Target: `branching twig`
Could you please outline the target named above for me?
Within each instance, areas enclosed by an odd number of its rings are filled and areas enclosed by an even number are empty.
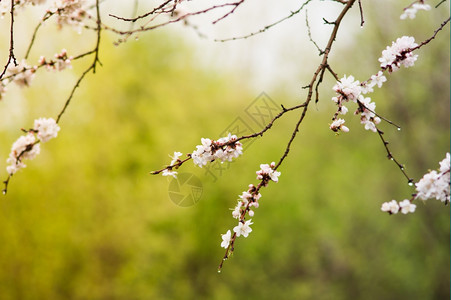
[[[349,10],[354,4],[355,0],[349,0],[346,4],[342,11],[335,21],[333,22],[334,26],[327,45],[325,49],[322,61],[315,72],[312,78],[308,87],[309,91],[305,103],[305,105],[300,118],[296,125],[294,130],[283,155],[279,161],[276,165],[274,169],[275,170],[279,167],[287,156],[290,150],[290,146],[295,138],[298,131],[299,131],[299,127],[305,116],[310,102],[312,98],[313,93],[313,89],[317,80],[319,75],[324,72],[323,70],[327,68],[328,64],[328,57],[331,50],[332,45],[335,40],[340,24],[343,18]]]
[[[305,21],[307,29],[308,36],[310,41],[312,42],[319,52],[319,55],[322,55],[324,52],[317,44],[313,39],[311,33],[311,29],[308,20],[308,11],[306,8],[305,17]]]
[[[0,75],[0,79],[4,76],[8,68],[8,67],[12,60],[15,66],[17,66],[18,65],[14,54],[14,9],[15,1],[11,1],[11,6],[10,13],[11,17],[10,28],[10,43],[9,54],[7,62],[1,74]]]
[[[57,115],[56,123],[60,123],[59,122],[62,116],[65,112],[71,101],[76,90],[79,86],[82,81],[85,77],[91,70],[95,73],[97,63],[101,64],[100,63],[99,58],[99,52],[101,36],[101,22],[100,15],[99,0],[96,0],[97,22],[97,39],[96,44],[94,50],[84,53],[76,58],[80,58],[86,55],[94,53],[94,60],[92,64],[83,72],[72,89],[71,92],[58,116]]]
[[[302,10],[308,3],[312,1],[313,0],[307,0],[302,4],[300,8],[295,11],[293,11],[287,16],[273,23],[268,25],[257,31],[243,36],[236,37],[224,39],[215,39],[215,41],[219,42],[223,42],[233,40],[245,39],[264,32],[273,27],[292,17],[302,11]]]

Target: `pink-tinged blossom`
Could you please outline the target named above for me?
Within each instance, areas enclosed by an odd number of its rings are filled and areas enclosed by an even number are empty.
[[[73,57],[67,55],[67,50],[63,49],[61,53],[55,54],[55,59],[53,60],[47,61],[45,57],[43,56],[40,57],[39,62],[38,60],[39,65],[45,66],[49,70],[54,70],[61,71],[67,68],[71,69],[72,67],[71,62],[73,59]]]
[[[330,126],[330,129],[335,132],[341,131],[345,132],[349,132],[349,128],[342,124],[346,123],[345,122],[345,120],[340,118],[341,119],[338,119],[334,120]]]
[[[33,79],[35,75],[36,69],[36,67],[31,67],[27,65],[25,60],[22,60],[16,67],[14,64],[10,64],[10,65],[7,70],[8,72],[8,76],[11,76],[11,80],[19,86],[22,87],[30,86],[31,82]]]
[[[399,206],[396,200],[391,200],[393,201],[383,203],[381,209],[382,211],[387,212],[391,214],[397,214],[399,210]]]
[[[243,235],[245,237],[247,237],[252,230],[253,229],[249,226],[253,224],[251,221],[252,220],[249,220],[245,222],[239,222],[238,225],[233,228],[233,230],[236,234],[238,238],[239,236]]]
[[[6,85],[8,81],[7,80],[4,80],[0,81],[0,99],[1,101],[3,97],[7,90],[7,89]]]
[[[80,34],[83,26],[83,21],[87,14],[83,6],[85,4],[85,0],[57,0],[54,7],[51,11],[57,16],[57,23],[60,29],[65,25],[74,26]]]
[[[416,206],[416,205],[411,203],[408,199],[401,201],[399,204],[400,209],[403,214],[411,213],[415,212]]]
[[[244,205],[247,205],[249,201],[253,199],[253,197],[248,191],[244,191],[241,196],[240,194],[239,197],[242,201]]]
[[[341,96],[341,100],[345,101],[349,101],[350,100],[355,102],[358,98],[361,93],[361,88],[360,83],[357,79],[356,81],[352,75],[346,77],[346,75],[341,79],[340,79],[333,88],[334,91]],[[339,101],[334,101],[337,102]]]
[[[278,182],[278,178],[281,174],[281,172],[275,171],[273,168],[275,167],[275,163],[273,162],[272,161],[271,165],[265,164],[261,164],[260,166],[260,170],[256,172],[258,181],[259,180],[267,180],[269,179],[275,182]]]
[[[40,118],[34,121],[34,127],[33,129],[37,132],[37,136],[42,143],[46,142],[53,138],[57,137],[57,135],[60,129],[59,125],[56,122],[53,118]]]
[[[225,248],[226,250],[228,246],[229,246],[231,238],[232,234],[231,236],[231,232],[229,229],[226,234],[222,234],[221,236],[222,238],[221,247]]]
[[[7,160],[8,165],[6,169],[7,169],[8,174],[12,175],[16,173],[20,169],[27,167],[22,161],[25,159],[32,159],[36,157],[40,152],[40,145],[37,141],[35,136],[31,131],[25,135],[18,138],[13,144],[11,148],[11,151]]]
[[[237,140],[237,136],[229,133],[228,136],[221,138],[216,141],[213,141],[209,139],[201,138],[201,145],[196,146],[196,148],[191,155],[194,163],[200,167],[202,167],[208,163],[213,161],[217,159],[223,162],[228,161],[232,161],[232,159],[242,155],[242,144]]]

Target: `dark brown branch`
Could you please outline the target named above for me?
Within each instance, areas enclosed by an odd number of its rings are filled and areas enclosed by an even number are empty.
[[[156,13],[157,11],[162,10],[165,6],[171,2],[173,1],[171,0],[167,0],[169,1],[166,1],[159,6],[148,12],[144,14],[134,18],[127,18],[121,17],[111,14],[108,15],[119,20],[130,22],[135,22],[140,19],[146,18],[146,17]]]
[[[78,56],[77,58],[80,58],[86,55],[94,53],[95,55],[93,63],[83,72],[72,89],[71,92],[64,105],[63,108],[57,116],[56,123],[60,123],[59,122],[62,116],[71,102],[75,92],[80,85],[80,84],[85,77],[91,70],[95,73],[97,63],[101,64],[100,63],[99,58],[99,54],[101,35],[101,24],[100,13],[99,0],[96,0],[97,23],[97,39],[95,49]]]
[[[192,154],[187,154],[188,157],[186,159],[182,160],[179,159],[175,164],[171,165],[169,165],[159,170],[149,172],[151,173],[149,174],[155,175],[159,174],[165,170],[168,170],[177,169],[183,164],[192,158],[191,155]]]
[[[333,44],[337,35],[338,29],[343,18],[349,10],[354,4],[355,0],[349,0],[346,4],[342,11],[335,21],[333,22],[334,26],[327,45],[325,49],[322,61],[315,72],[308,87],[309,91],[306,100],[304,104],[305,105],[301,115],[292,133],[292,135],[287,145],[284,153],[275,167],[275,171],[279,167],[290,152],[290,147],[296,136],[300,125],[305,117],[308,107],[308,106],[311,101],[313,93],[313,89],[317,80],[319,75],[324,72],[328,65],[328,57],[331,50]]]
[[[365,23],[363,13],[363,9],[362,7],[361,0],[358,0],[360,14],[361,20],[360,26],[363,27],[364,23]]]
[[[11,6],[10,13],[11,17],[10,28],[10,43],[9,54],[7,62],[1,74],[0,75],[0,79],[4,76],[8,68],[8,67],[12,60],[15,66],[17,66],[18,65],[14,54],[14,9],[15,1],[11,0]]]
[[[235,143],[241,140],[253,138],[260,136],[263,136],[264,133],[272,127],[275,121],[281,117],[286,113],[300,108],[305,106],[305,104],[301,104],[288,108],[284,108],[286,107],[282,106],[282,112],[281,112],[274,117],[261,131],[248,135],[242,136],[238,138],[228,142],[223,145],[224,146],[230,145]],[[188,158],[186,159],[177,161],[174,165],[169,165],[159,170],[149,172],[153,175],[159,174],[165,170],[167,170],[178,169],[182,164],[191,159],[191,154],[188,154]]]
[[[184,14],[178,17],[165,22],[150,26],[146,27],[147,26],[142,26],[138,28],[133,30],[123,31],[104,25],[103,26],[104,29],[111,31],[117,34],[124,35],[131,35],[139,32],[143,32],[153,30],[166,25],[179,22],[191,16],[194,16],[206,13],[210,11],[215,10],[219,8],[222,8],[231,6],[235,7],[239,5],[245,1],[241,0],[237,2],[226,3],[218,5],[215,5],[205,9],[189,13]],[[133,19],[120,18],[121,20],[134,22]],[[116,17],[115,15],[111,17]]]
[[[319,82],[322,75],[328,66],[327,61],[330,50],[335,39],[337,34],[340,23],[343,18],[348,11],[352,6],[355,0],[349,0],[337,19],[334,23],[334,28],[329,39],[327,46],[324,52],[323,60],[322,61],[315,72],[310,83],[308,87],[309,91],[306,101],[297,108],[303,107],[303,110],[301,116],[297,122],[291,136],[290,140],[289,140],[284,153],[278,162],[273,169],[276,170],[282,163],[287,156],[290,150],[291,145],[295,138],[299,130],[300,125],[304,119],[308,108],[308,106],[311,101],[313,93],[313,87],[317,81],[317,78]],[[234,248],[234,244],[236,239],[236,233],[234,233],[226,250],[226,252],[218,267],[218,272],[221,272],[222,266],[223,268],[224,261],[228,259],[233,252]],[[241,211],[240,222],[244,221],[246,214],[249,210],[250,200],[245,209]],[[264,178],[259,184],[256,189],[257,194],[261,187],[266,186],[268,182],[265,183]],[[282,106],[283,111],[281,113],[288,111]],[[263,130],[268,130],[271,126],[267,127]]]

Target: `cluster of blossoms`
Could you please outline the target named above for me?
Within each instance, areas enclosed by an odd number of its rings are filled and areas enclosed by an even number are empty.
[[[408,67],[412,67],[419,56],[412,53],[412,49],[419,45],[415,43],[415,39],[412,37],[404,36],[399,38],[384,50],[382,52],[382,56],[379,60],[381,68],[390,72],[397,71],[401,66]]]
[[[40,142],[46,142],[56,137],[60,128],[54,119],[50,118],[49,119],[41,118],[34,121],[34,128],[27,131],[26,135],[21,136],[12,146],[11,151],[7,160],[8,165],[6,169],[10,177],[20,169],[27,167],[23,162],[24,159],[32,159],[36,157],[36,155],[40,153]]]
[[[236,158],[242,154],[243,147],[241,143],[237,140],[237,136],[229,133],[228,136],[221,138],[216,141],[205,138],[201,138],[201,145],[196,146],[196,149],[191,155],[193,162],[201,168],[209,162],[213,162],[214,160],[218,159],[222,162],[228,161],[232,161],[233,158]]]
[[[83,26],[83,21],[87,14],[86,10],[83,7],[85,0],[56,0],[54,7],[50,10],[52,13],[57,15],[57,23],[60,29],[65,25],[74,26],[80,34]]]
[[[377,132],[377,125],[382,121],[375,113],[376,104],[371,102],[371,98],[363,95],[373,92],[376,85],[379,89],[387,79],[382,72],[386,70],[390,73],[397,70],[402,66],[407,67],[413,66],[418,57],[412,53],[413,49],[417,46],[413,37],[404,36],[399,38],[384,50],[382,51],[382,55],[379,60],[382,71],[378,71],[378,73],[371,76],[370,79],[361,83],[352,76],[345,76],[336,83],[333,88],[337,95],[331,99],[337,104],[338,108],[332,119],[333,122],[330,125],[330,129],[335,132],[343,131],[348,132],[349,128],[344,125],[345,121],[337,116],[344,115],[348,112],[348,108],[344,104],[350,101],[356,103],[358,107],[354,114],[360,114],[360,119],[366,130]]]
[[[376,125],[380,123],[380,118],[376,116],[375,112],[376,104],[372,102],[370,97],[364,97],[364,94],[371,93],[376,85],[380,88],[387,79],[380,70],[376,75],[372,75],[368,81],[361,83],[352,76],[344,76],[341,80],[337,82],[333,89],[338,95],[332,98],[338,107],[337,111],[334,116],[332,124],[330,125],[330,129],[335,132],[341,131],[348,132],[349,128],[344,125],[345,120],[337,117],[339,114],[343,115],[347,113],[349,109],[343,104],[351,101],[359,105],[354,114],[360,114],[361,123],[364,125],[366,130],[370,130],[376,133]]]
[[[252,230],[253,229],[249,226],[253,224],[250,220],[245,221],[245,216],[247,212],[250,217],[254,217],[253,207],[258,208],[259,204],[258,200],[261,198],[261,194],[259,193],[259,189],[268,185],[269,181],[278,182],[278,178],[281,173],[275,170],[275,164],[273,161],[270,165],[266,164],[260,164],[260,170],[256,172],[257,178],[261,183],[257,186],[250,184],[249,189],[241,194],[234,209],[232,209],[232,217],[239,220],[238,225],[233,228],[234,236],[229,229],[225,234],[221,234],[222,238],[221,247],[227,249],[229,246],[231,241],[236,237],[242,236],[247,237]]]
[[[396,214],[401,210],[402,214],[412,213],[416,210],[416,205],[411,203],[411,201],[407,199],[405,199],[398,204],[396,200],[391,200],[393,201],[383,203],[381,209],[382,211],[387,212],[390,214]]]
[[[44,56],[41,56],[39,60],[39,65],[41,66],[45,66],[49,70],[56,70],[61,71],[67,68],[72,68],[71,62],[73,59],[73,57],[67,55],[67,51],[68,50],[64,49],[59,53],[55,54],[55,60],[51,59],[50,61],[47,61]]]
[[[416,13],[420,10],[424,10],[427,11],[431,9],[430,5],[426,4],[423,3],[425,2],[421,0],[412,4],[406,8],[405,7],[404,11],[400,17],[400,19],[404,20],[404,19],[408,18],[413,19],[416,17]]]
[[[42,56],[40,57],[38,66],[29,66],[25,59],[21,60],[17,65],[11,62],[7,69],[6,77],[0,81],[0,101],[7,90],[7,85],[11,83],[15,83],[20,87],[26,87],[30,86],[33,79],[38,68],[45,66],[49,70],[56,70],[61,71],[67,68],[72,68],[71,62],[74,58],[72,56],[68,56],[67,52],[64,48],[60,53],[55,54],[55,59],[47,60]]]
[[[29,5],[38,5],[43,4],[47,1],[45,0],[13,0],[15,9],[14,12],[16,14],[18,9]],[[11,8],[11,2],[12,0],[2,0],[1,2],[0,0],[0,17],[3,18],[6,14],[10,12]]]
[[[395,200],[383,203],[381,209],[383,211],[392,214],[396,214],[400,211],[405,214],[415,212],[416,205],[411,202],[417,199],[426,200],[435,198],[446,204],[450,202],[450,155],[448,152],[445,158],[440,163],[440,169],[431,171],[423,176],[419,182],[415,184],[417,192],[411,200],[405,199],[399,203]]]
[[[218,159],[222,163],[226,161],[231,161],[241,155],[243,150],[242,144],[237,140],[237,136],[229,133],[226,137],[221,138],[216,141],[206,138],[201,138],[201,145],[197,145],[192,154],[188,154],[188,158],[183,161],[179,158],[182,156],[182,152],[174,152],[174,156],[170,156],[172,160],[168,166],[161,171],[151,173],[157,174],[161,172],[163,176],[171,176],[177,179],[177,172],[173,169],[177,169],[184,162],[190,158],[193,159],[194,164],[202,168],[205,165]]]
[[[439,163],[440,167],[438,170],[434,170],[424,175],[420,181],[415,184],[417,193],[416,198],[424,200],[430,199],[434,198],[446,204],[450,202],[450,155],[451,154],[447,153],[445,158]]]
[[[8,81],[8,79],[2,80],[2,84],[6,86],[9,82],[13,82],[17,84],[17,85],[21,87],[25,87],[30,86],[31,82],[33,79],[35,75],[37,68],[36,66],[30,67],[32,66],[27,65],[26,61],[22,60],[17,66],[11,63],[7,70],[7,79],[8,77],[10,81]]]

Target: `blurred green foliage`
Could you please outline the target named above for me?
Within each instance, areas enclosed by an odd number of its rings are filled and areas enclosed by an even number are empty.
[[[42,154],[11,180],[9,195],[0,200],[0,299],[365,299],[446,299],[449,295],[449,209],[434,200],[419,204],[416,214],[389,216],[380,212],[381,203],[394,199],[403,200],[413,192],[395,165],[386,159],[384,149],[376,135],[365,131],[351,115],[346,116],[352,132],[336,136],[327,127],[334,109],[330,100],[332,81],[325,81],[321,102],[311,108],[281,172],[280,182],[263,190],[260,208],[255,212],[253,230],[248,239],[238,238],[234,255],[219,275],[216,269],[224,253],[219,235],[236,225],[229,209],[235,205],[237,196],[251,183],[256,183],[255,172],[260,164],[277,160],[283,152],[299,112],[293,112],[276,124],[264,138],[258,138],[216,183],[189,163],[181,171],[192,172],[202,180],[204,189],[200,202],[188,209],[175,206],[167,196],[168,179],[147,174],[170,161],[168,154],[174,151],[191,152],[202,136],[214,138],[258,96],[248,91],[239,77],[199,69],[190,57],[190,48],[163,34],[151,34],[133,42],[102,52],[103,67],[82,85],[62,121],[59,137],[42,146]],[[442,37],[422,51],[417,66],[391,75],[385,87],[373,95],[379,112],[404,127],[400,132],[388,125],[382,125],[393,151],[417,181],[429,168],[436,168],[449,147],[449,43]],[[371,71],[355,75],[362,79],[377,69],[377,57],[382,49],[373,50],[365,41],[377,38],[369,34],[357,36],[361,50],[353,54],[353,64],[335,58],[347,53],[343,49],[334,55],[335,71],[350,74],[360,62]],[[49,93],[43,86],[27,93],[30,109],[28,125],[32,125],[33,114],[43,102],[56,113],[62,103],[41,97]],[[6,158],[10,145],[20,133],[2,132],[2,157]],[[286,91],[271,96],[275,102],[291,105]],[[380,32],[378,37],[380,46],[394,40]],[[104,48],[110,47],[110,41],[105,41]]]

